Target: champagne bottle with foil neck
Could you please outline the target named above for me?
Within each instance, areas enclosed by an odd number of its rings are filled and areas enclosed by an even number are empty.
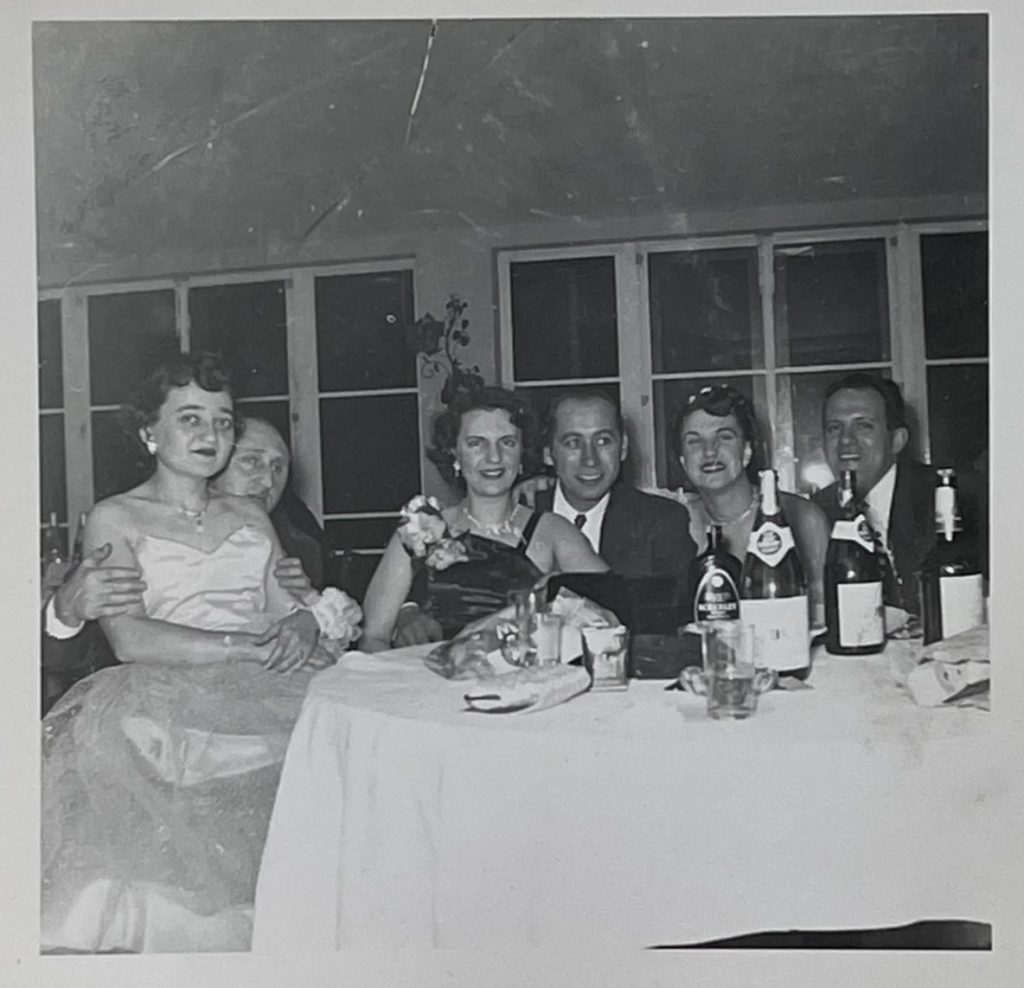
[[[856,471],[846,470],[841,473],[838,493],[839,515],[833,527],[825,562],[825,610],[827,629],[825,644],[830,654],[855,655],[876,653],[884,649],[885,637],[882,573],[871,530],[856,497]]]
[[[923,564],[921,574],[921,602],[925,645],[986,623],[981,572],[965,542],[958,502],[955,472],[951,469],[940,469],[936,471],[935,506],[936,542]]]
[[[760,663],[784,675],[805,678],[810,672],[809,617],[807,584],[793,535],[780,502],[775,471],[769,469],[760,472],[760,502],[742,568],[740,617],[755,626],[755,637],[760,645]]]
[[[740,587],[742,571],[742,563],[726,550],[722,541],[722,526],[710,525],[707,532],[708,544],[704,552],[695,558],[691,564],[689,585],[692,589],[692,619],[699,622],[722,620],[737,620],[740,616]]]

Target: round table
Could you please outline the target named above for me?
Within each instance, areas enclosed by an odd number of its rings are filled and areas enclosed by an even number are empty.
[[[422,664],[429,645],[371,655],[352,653],[313,680],[289,747],[262,865],[255,906],[253,950],[264,951],[407,945],[484,949],[505,944],[634,947],[695,942],[767,929],[833,929],[898,925],[922,919],[990,919],[990,890],[1001,864],[991,856],[973,855],[970,868],[949,867],[948,851],[963,856],[995,839],[1009,789],[985,711],[918,708],[898,684],[915,655],[915,645],[892,641],[882,655],[839,659],[817,649],[809,689],[766,693],[754,718],[739,723],[708,720],[703,698],[665,689],[664,681],[632,681],[628,692],[586,693],[547,711],[492,715],[465,710],[466,683],[441,679]]]

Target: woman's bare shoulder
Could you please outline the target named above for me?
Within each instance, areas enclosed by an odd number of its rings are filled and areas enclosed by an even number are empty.
[[[798,523],[808,525],[817,525],[825,528],[829,527],[828,517],[822,508],[816,503],[798,494],[787,492],[781,492],[781,505],[791,523]]]

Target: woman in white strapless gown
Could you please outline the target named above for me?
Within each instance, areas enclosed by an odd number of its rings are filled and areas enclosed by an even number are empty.
[[[317,621],[278,586],[271,573],[282,552],[265,512],[251,500],[209,493],[206,481],[225,465],[234,440],[232,401],[225,376],[212,357],[166,364],[142,390],[140,404],[140,438],[156,461],[154,475],[141,486],[96,505],[86,526],[86,551],[110,541],[112,565],[137,565],[147,585],[140,609],[101,622],[121,664],[80,681],[55,705],[43,722],[42,949],[63,951],[179,951],[248,949],[251,929],[251,909],[260,857],[286,746],[312,671],[333,662],[338,643],[321,641]]]

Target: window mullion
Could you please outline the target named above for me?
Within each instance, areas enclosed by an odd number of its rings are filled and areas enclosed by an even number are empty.
[[[930,462],[930,448],[925,336],[919,232],[906,224],[899,224],[895,238],[888,239],[890,294],[891,332],[894,380],[901,385],[905,401],[916,413],[917,435],[911,438],[916,441],[916,451],[926,462]]]
[[[191,352],[191,323],[189,303],[189,285],[184,281],[177,280],[174,284],[175,314],[176,331],[179,341],[179,348],[181,352],[187,354]]]
[[[775,315],[774,236],[762,237],[758,245],[759,285],[760,291],[763,335],[765,403],[767,421],[761,423],[763,436],[769,447],[767,451],[773,466],[778,471],[781,485],[784,489],[793,490],[796,486],[794,454],[795,443],[792,411],[789,389],[782,395],[778,384]]]
[[[84,291],[71,289],[63,294],[61,300],[61,335],[64,409],[64,434],[66,465],[66,492],[69,532],[73,531],[80,514],[89,510],[93,503],[94,488],[90,402],[91,387],[90,383],[88,337],[88,299]]]
[[[625,419],[632,427],[630,458],[634,480],[640,487],[651,488],[656,486],[656,465],[653,404],[651,400],[651,355],[649,317],[645,287],[647,266],[645,253],[634,243],[620,245],[615,251],[615,265],[618,353],[621,405]]]
[[[313,270],[299,270],[293,272],[285,281],[286,323],[291,430],[292,471],[294,489],[322,524],[323,517],[323,491],[321,457],[315,285]]]

